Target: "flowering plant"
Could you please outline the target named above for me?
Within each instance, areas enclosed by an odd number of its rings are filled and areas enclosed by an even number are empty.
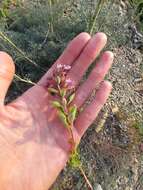
[[[75,96],[75,89],[73,85],[72,84],[72,80],[68,79],[66,79],[67,71],[68,71],[72,68],[70,66],[64,65],[57,65],[57,69],[55,73],[54,71],[53,78],[48,79],[48,91],[57,99],[54,101],[52,101],[52,106],[56,108],[58,110],[58,114],[63,123],[69,134],[69,142],[71,145],[70,152],[71,150],[71,154],[75,148],[76,144],[74,138],[72,130],[74,122],[76,118],[77,112],[77,106],[75,105],[71,105],[72,102]]]
[[[69,162],[70,166],[74,167],[75,168],[79,168],[90,189],[92,190],[93,189],[91,185],[82,168],[82,165],[80,159],[80,155],[77,149],[77,144],[75,141],[73,133],[74,122],[75,122],[78,112],[77,106],[74,103],[73,105],[73,101],[75,97],[75,88],[71,79],[67,79],[67,73],[71,68],[71,66],[58,64],[53,74],[52,78],[48,78],[47,85],[49,94],[50,93],[53,97],[54,95],[54,99],[51,103],[53,107],[57,109],[59,118],[63,123],[64,127],[67,129],[69,138],[68,141],[70,145],[70,157]]]

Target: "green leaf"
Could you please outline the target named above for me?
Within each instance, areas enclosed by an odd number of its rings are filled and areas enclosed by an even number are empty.
[[[72,102],[75,97],[75,93],[71,94],[73,95],[70,95],[68,103],[69,104]]]
[[[81,165],[80,155],[77,151],[76,149],[70,156],[69,163],[70,166],[74,168],[78,168],[81,167],[82,163]]]
[[[65,115],[60,109],[58,113],[59,117],[63,123],[66,128],[70,127],[69,126],[69,124],[68,124],[66,115]]]
[[[59,103],[61,102],[56,101],[52,101],[52,106],[56,108],[61,108],[63,106]]]
[[[60,91],[60,95],[63,97],[65,97],[67,90],[65,89],[61,89]]]
[[[77,106],[75,105],[70,108],[70,113],[68,117],[69,122],[72,123],[75,121],[77,114]]]
[[[58,75],[56,79],[59,86],[60,82],[61,84],[61,79]]]
[[[66,98],[63,98],[62,101],[64,106],[66,107],[67,103],[67,102]]]
[[[58,90],[55,89],[50,87],[49,89],[48,87],[48,91],[51,93],[58,94]]]

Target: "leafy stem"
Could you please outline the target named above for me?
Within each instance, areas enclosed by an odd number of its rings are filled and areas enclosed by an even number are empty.
[[[92,190],[93,189],[83,169],[82,170],[82,165],[80,159],[80,155],[77,149],[77,144],[75,141],[74,135],[73,132],[74,123],[76,119],[78,111],[77,107],[73,102],[75,95],[75,89],[73,85],[72,86],[72,81],[69,79],[67,79],[67,71],[72,67],[65,65],[57,65],[57,69],[53,75],[53,77],[49,79],[48,80],[48,90],[50,94],[56,98],[56,100],[52,101],[52,106],[57,109],[57,112],[60,119],[63,122],[64,126],[67,130],[69,138],[68,141],[71,146],[70,149],[70,157],[69,162],[70,166],[74,168],[78,168],[83,176],[90,190]]]

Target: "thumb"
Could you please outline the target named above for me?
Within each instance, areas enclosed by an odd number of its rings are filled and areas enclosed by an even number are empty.
[[[12,81],[14,74],[15,70],[15,66],[12,59],[7,53],[0,51],[0,105],[4,103],[4,100],[9,87]]]

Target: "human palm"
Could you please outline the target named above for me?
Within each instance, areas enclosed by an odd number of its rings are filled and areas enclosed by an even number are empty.
[[[93,122],[103,105],[106,101],[111,90],[111,86],[109,82],[106,81],[102,82],[112,63],[113,59],[113,54],[110,52],[105,52],[100,59],[86,81],[79,86],[79,82],[90,65],[99,54],[106,43],[106,36],[102,33],[98,33],[92,38],[86,33],[81,33],[71,42],[63,53],[50,69],[36,85],[28,90],[20,97],[8,105],[4,105],[4,101],[5,95],[13,77],[14,71],[14,66],[11,58],[5,53],[0,52],[0,93],[1,106],[0,115],[0,148],[2,153],[0,156],[0,180],[0,185],[3,190],[8,189],[13,190],[17,189],[22,190],[43,190],[49,188],[65,165],[69,156],[69,146],[67,130],[64,127],[57,114],[55,109],[50,105],[53,98],[48,92],[47,87],[47,79],[52,76],[58,64],[67,65],[71,65],[71,70],[67,73],[67,77],[73,81],[73,84],[76,88],[76,95],[74,101],[78,108],[82,107],[94,89],[101,84],[97,91],[95,98],[82,112],[80,112],[74,124],[73,134],[77,142],[78,142],[86,130]]]

